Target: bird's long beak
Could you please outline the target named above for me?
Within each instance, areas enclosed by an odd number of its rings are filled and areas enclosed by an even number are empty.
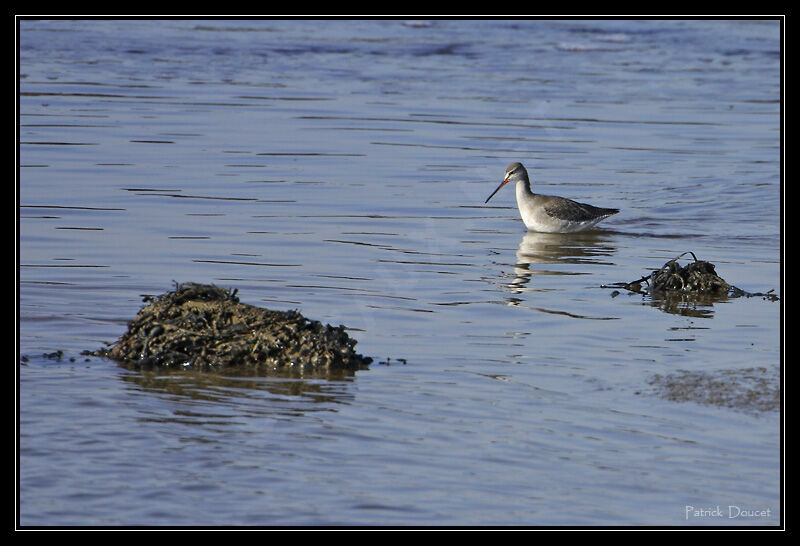
[[[509,177],[506,177],[487,199],[486,198],[485,205],[505,184],[509,182]]]

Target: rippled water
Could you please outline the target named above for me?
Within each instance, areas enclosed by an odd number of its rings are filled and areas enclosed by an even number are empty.
[[[23,526],[243,525],[247,526],[398,525],[777,525],[781,522],[780,414],[665,400],[648,383],[655,374],[763,368],[780,384],[782,304],[755,298],[666,306],[638,295],[613,294],[602,285],[638,278],[687,250],[714,263],[723,278],[747,291],[781,290],[780,22],[776,20],[431,20],[198,20],[19,20],[18,278],[19,282],[19,525]],[[238,289],[243,301],[348,326],[361,352],[376,359],[370,369],[337,380],[276,378],[227,374],[134,372],[79,353],[119,338],[147,294],[165,293],[175,281],[209,282]],[[591,233],[568,235],[526,233],[508,188],[483,205],[510,161],[523,161],[540,191],[623,210]],[[729,518],[729,506],[768,515]]]

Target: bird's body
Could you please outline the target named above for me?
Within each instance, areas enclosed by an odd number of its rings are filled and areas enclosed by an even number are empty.
[[[512,163],[506,169],[504,180],[489,197],[486,202],[505,184],[511,181],[516,183],[516,197],[519,211],[522,219],[528,230],[551,233],[566,233],[584,231],[592,227],[604,219],[619,212],[619,209],[597,207],[561,197],[537,194],[532,192],[527,172],[524,166],[520,163]]]

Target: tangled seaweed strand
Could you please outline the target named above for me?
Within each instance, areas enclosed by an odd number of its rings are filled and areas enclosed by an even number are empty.
[[[213,285],[190,283],[176,284],[174,290],[157,297],[144,297],[148,303],[128,325],[128,330],[113,347],[102,355],[136,368],[169,367],[217,368],[232,366],[257,367],[267,369],[298,368],[306,370],[361,369],[373,360],[357,354],[354,349],[356,341],[348,336],[343,326],[335,327],[307,319],[297,311],[274,311],[240,303],[235,290],[226,290]]]
[[[651,291],[656,292],[674,290],[704,294],[727,293],[730,289],[730,285],[723,279],[716,274],[715,267],[712,263],[700,260],[690,251],[695,261],[682,268],[677,262],[685,253],[665,263],[661,268],[650,275],[649,280]]]
[[[778,297],[772,294],[773,290],[763,293],[750,293],[728,283],[716,273],[714,263],[698,260],[694,252],[688,251],[667,262],[659,269],[639,279],[626,283],[616,283],[610,286],[620,287],[635,292],[642,292],[641,282],[647,282],[651,294],[666,293],[679,293],[697,295],[729,296],[736,297],[749,297],[760,296],[771,301],[777,301]],[[681,268],[678,260],[688,253],[692,255],[694,261]]]

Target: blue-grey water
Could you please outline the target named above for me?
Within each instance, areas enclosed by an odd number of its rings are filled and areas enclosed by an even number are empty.
[[[762,411],[662,398],[649,383],[655,375],[762,368],[780,382],[782,304],[755,297],[665,307],[639,294],[613,294],[605,285],[638,278],[687,250],[714,263],[720,276],[746,291],[781,290],[781,53],[780,20],[27,20],[19,20],[18,338],[18,525],[29,526],[779,525],[781,518],[781,416],[778,409]],[[175,281],[208,282],[237,289],[243,302],[276,309],[297,309],[310,318],[348,326],[360,352],[376,359],[370,368],[340,380],[275,378],[193,372],[141,373],[81,353],[117,339],[142,305],[142,295],[167,292]],[[512,160],[526,164],[539,191],[622,210],[592,233],[562,236],[525,233],[510,187],[483,204]]]

